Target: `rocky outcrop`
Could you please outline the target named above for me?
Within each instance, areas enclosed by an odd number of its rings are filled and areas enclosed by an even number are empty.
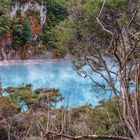
[[[7,33],[5,34],[1,34],[0,37],[0,47],[4,47],[6,45],[11,45],[13,40],[12,35],[11,33]]]
[[[41,33],[42,29],[40,24],[37,18],[33,16],[30,16],[30,21],[32,25],[32,29],[33,35],[39,35],[37,34]]]
[[[29,43],[25,45],[21,51],[21,59],[23,60],[28,59],[33,55],[35,51],[35,46],[34,48],[33,44]]]
[[[18,0],[11,8],[10,17],[11,15],[11,20],[13,20],[13,23],[16,24],[22,25],[24,21],[25,17],[27,17],[28,16],[30,20],[32,28],[32,33],[34,36],[34,40],[35,42],[38,38],[38,37],[42,30],[42,26],[46,21],[46,17],[47,11],[46,7],[42,5],[37,2],[28,2],[28,1],[24,3],[20,3]],[[0,36],[0,60],[4,60],[15,59],[17,58],[16,55],[21,55],[21,58],[24,59],[29,58],[34,52],[33,45],[31,44],[26,44],[24,48],[24,49],[19,49],[17,53],[16,50],[17,49],[12,45],[13,43],[13,38],[12,33],[13,32],[1,35]],[[18,22],[14,20],[18,17]],[[20,50],[23,51],[19,53]],[[31,12],[34,11],[34,14]],[[21,46],[17,47],[17,48],[21,48],[19,47]],[[36,13],[38,14],[35,14]]]
[[[9,59],[7,60],[11,59],[12,56],[15,55],[16,51],[16,48],[13,46],[12,45],[13,38],[11,33],[6,33],[8,34],[1,34],[0,37],[0,60],[4,60],[7,59],[5,60]]]
[[[22,4],[20,2],[16,2],[14,6],[12,6],[11,14],[10,12],[11,18],[12,18],[16,16],[17,16],[18,9],[19,11],[20,9],[21,13],[22,16],[26,16],[27,12],[27,11],[32,10],[38,11],[39,13],[39,15],[41,26],[45,23],[46,20],[47,10],[45,6],[38,4],[40,3],[35,2],[33,3],[29,2]]]

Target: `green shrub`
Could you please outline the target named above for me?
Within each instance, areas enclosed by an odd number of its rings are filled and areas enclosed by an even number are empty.
[[[8,16],[2,15],[0,17],[0,33],[6,33],[10,32],[10,21]]]

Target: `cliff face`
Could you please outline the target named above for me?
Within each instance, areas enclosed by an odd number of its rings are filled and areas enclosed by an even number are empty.
[[[23,16],[27,16],[27,13],[30,11],[34,11],[38,12],[39,17],[41,26],[45,23],[46,20],[47,10],[45,6],[38,4],[40,3],[35,2],[33,3],[29,2],[22,4],[20,2],[16,2],[14,6],[12,6],[12,9],[10,14],[11,18],[15,17],[15,15],[16,17],[19,10],[21,11],[21,15]]]
[[[12,9],[10,13],[11,19],[15,18],[16,17],[20,16],[20,21],[22,25],[24,21],[24,17],[25,18],[28,16],[30,20],[32,27],[32,31],[33,35],[39,35],[40,32],[41,34],[43,24],[47,21],[46,20],[47,10],[45,6],[38,4],[40,3],[34,2],[35,3],[28,2],[23,4],[23,3],[21,4],[20,2],[16,2],[14,6],[12,6]]]
[[[13,40],[12,34],[11,33],[7,33],[3,35],[0,35],[0,48],[5,46],[6,45],[11,45]]]
[[[27,53],[26,51],[27,49],[27,51],[31,48],[31,44],[37,40],[42,31],[42,27],[43,25],[46,21],[47,9],[46,7],[42,5],[37,2],[32,3],[30,2],[22,3],[18,2],[14,2],[16,3],[12,6],[9,14],[11,22],[13,22],[14,25],[11,26],[22,26],[27,16],[31,24],[32,35],[33,37],[34,38],[32,43],[27,42],[28,45],[24,44],[26,47],[22,50],[21,48],[20,51],[24,51],[21,53],[18,52],[18,53],[23,55],[21,56],[29,56],[29,55],[30,54],[32,55],[34,51],[31,52],[31,53]],[[14,49],[13,44],[15,36],[14,35],[12,29],[9,33],[5,33],[0,35],[0,50],[2,57],[0,59],[10,59],[10,57],[6,56],[11,54],[9,53]],[[29,54],[26,55],[26,53]],[[22,39],[22,34],[21,37]],[[21,47],[20,45],[19,47]],[[29,45],[29,49],[28,47]],[[10,47],[7,47],[8,46]]]
[[[0,60],[9,59],[11,59],[12,58],[13,50],[15,51],[14,47],[12,48],[13,37],[11,33],[7,33],[5,34],[1,34],[0,37]]]
[[[26,53],[22,56],[26,56],[29,57],[24,59],[26,59],[30,58],[30,56],[26,54],[28,50],[27,46],[33,45],[34,49],[36,50],[30,53],[32,58],[34,58],[33,55],[37,57],[42,54],[46,56],[46,53],[50,53],[53,54],[53,52],[57,47],[57,52],[64,54],[65,52],[63,48],[63,50],[56,45],[56,33],[57,31],[55,30],[58,25],[68,17],[68,12],[67,8],[57,1],[55,0],[9,0],[12,3],[7,2],[6,5],[9,7],[5,9],[7,10],[3,12],[0,11],[0,60],[7,59],[11,59],[10,54],[11,56],[11,51],[17,53],[14,55],[18,54],[18,59],[24,58],[20,56],[20,54]],[[2,5],[6,6],[4,1]],[[47,59],[51,57],[47,55]],[[13,3],[11,7],[9,6]],[[4,50],[6,50],[6,54]],[[32,53],[35,52],[35,54]],[[8,57],[6,56],[9,55]]]

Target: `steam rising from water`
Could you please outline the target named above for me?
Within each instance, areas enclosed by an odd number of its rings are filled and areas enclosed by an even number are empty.
[[[60,89],[60,91],[65,98],[65,105],[67,105],[67,99],[69,99],[69,106],[74,106],[83,104],[88,103],[95,105],[98,103],[99,99],[109,98],[111,92],[109,91],[99,89],[91,80],[89,77],[84,78],[79,76],[76,71],[75,71],[72,63],[63,61],[57,62],[53,62],[49,61],[49,62],[38,64],[15,65],[8,66],[4,66],[0,67],[0,77],[2,80],[2,84],[3,88],[9,87],[10,86],[15,87],[19,86],[23,84],[32,84],[34,89],[39,88],[55,88]],[[86,71],[88,71],[88,74],[92,75],[95,81],[105,85],[107,89],[107,84],[100,76],[95,73],[91,72],[89,68],[85,67]],[[117,85],[119,90],[119,85],[120,84],[116,83],[116,87]],[[106,75],[105,71],[102,71],[103,74]],[[113,69],[111,70],[116,71],[116,68]],[[111,68],[112,62],[109,65]]]
[[[34,89],[39,88],[58,88],[65,98],[65,105],[67,101],[68,96],[69,98],[69,104],[70,106],[79,105],[86,103],[98,104],[97,103],[97,99],[94,94],[92,90],[92,85],[91,80],[87,78],[85,79],[79,76],[73,68],[73,66],[71,62],[58,62],[54,63],[48,62],[50,63],[36,64],[24,65],[20,65],[6,66],[0,67],[0,76],[2,80],[2,86],[5,88],[11,86],[15,87],[24,84],[32,84]]]

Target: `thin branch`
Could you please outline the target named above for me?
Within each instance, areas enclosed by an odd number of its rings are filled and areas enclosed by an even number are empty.
[[[135,48],[138,46],[135,45],[130,51],[126,57],[126,58],[123,63],[122,66],[121,70],[123,70],[123,69],[129,58],[133,53],[135,50]]]
[[[94,139],[92,140],[101,139],[109,139],[114,140],[112,139],[117,140],[132,140],[130,139],[125,137],[119,136],[115,136],[101,135],[91,135],[77,136],[73,136],[62,134],[59,133],[59,134],[55,132],[51,131],[49,131],[45,133],[48,134],[48,133],[56,136],[57,137],[62,137],[67,138],[73,140],[88,139]]]
[[[100,15],[101,16],[103,9],[105,5],[105,2],[107,1],[103,0],[105,1],[103,3],[100,11],[99,14],[96,19],[99,24],[102,28],[102,29],[113,36],[114,36],[113,32],[109,31],[111,30],[106,29],[102,23],[99,19]]]
[[[134,12],[133,16],[128,25],[128,27],[130,27],[134,20],[136,15],[137,14],[140,7],[136,8],[136,10]]]

